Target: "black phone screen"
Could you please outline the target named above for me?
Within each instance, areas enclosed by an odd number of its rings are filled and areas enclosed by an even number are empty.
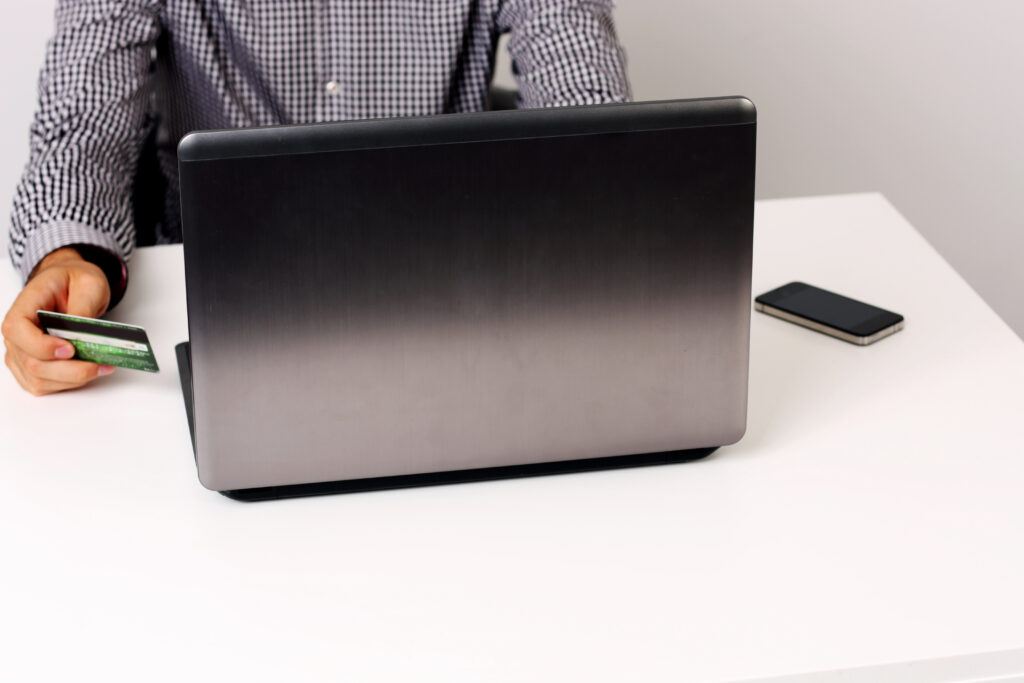
[[[794,282],[757,297],[757,302],[857,336],[869,336],[904,320],[901,315],[840,295],[804,283]]]

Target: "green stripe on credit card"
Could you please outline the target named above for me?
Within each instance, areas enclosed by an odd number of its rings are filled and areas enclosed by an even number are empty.
[[[46,311],[36,311],[43,330],[48,334],[68,340],[76,350],[75,359],[130,369],[155,372],[159,370],[148,336],[143,328],[110,321],[68,315]]]

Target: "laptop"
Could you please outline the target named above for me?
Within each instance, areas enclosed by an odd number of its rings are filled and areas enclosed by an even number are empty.
[[[675,462],[697,458],[742,438],[746,424],[756,120],[750,101],[736,97],[449,115],[192,133],[179,144],[189,341],[177,350],[199,479],[209,489],[247,500]]]

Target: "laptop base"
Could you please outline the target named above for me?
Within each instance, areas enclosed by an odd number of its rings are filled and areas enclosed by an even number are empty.
[[[450,484],[622,468],[679,463],[701,459],[713,453],[717,447],[644,454],[592,458],[509,466],[359,479],[220,491],[222,495],[235,500],[251,502],[287,498],[372,491],[388,489]],[[192,373],[189,341],[175,346],[179,374],[194,454],[196,458],[192,389]]]

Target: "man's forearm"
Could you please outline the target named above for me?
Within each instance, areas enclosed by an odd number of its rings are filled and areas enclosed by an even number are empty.
[[[124,263],[134,246],[132,185],[141,148],[150,77],[151,49],[158,35],[161,0],[127,0],[117,3],[88,3],[75,0],[57,0],[55,36],[48,45],[45,62],[39,80],[39,103],[31,128],[31,155],[15,194],[9,241],[10,258],[25,280],[43,258],[61,248],[74,244],[108,274],[115,297],[124,291],[126,280]]]
[[[537,107],[564,106],[628,101],[631,97],[625,66],[625,54],[617,39],[612,16],[613,4],[612,0],[506,0],[498,18],[499,29],[510,33],[509,48],[519,85],[521,105],[528,108]]]

